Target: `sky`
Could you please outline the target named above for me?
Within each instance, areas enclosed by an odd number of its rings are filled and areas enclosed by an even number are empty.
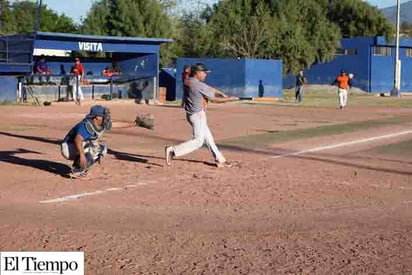
[[[367,0],[369,1],[365,1],[372,5],[377,6],[379,8],[384,8],[394,6],[398,5],[397,4],[397,0]],[[401,0],[400,3],[408,2],[408,0]]]
[[[42,0],[42,3],[47,5],[51,9],[55,11],[60,14],[62,13],[71,18],[77,23],[81,23],[81,17],[85,17],[90,9],[92,5],[96,0],[73,0],[69,1],[61,0]],[[383,8],[397,5],[397,0],[367,0],[367,2],[379,8]],[[204,0],[201,2],[206,2],[212,4],[217,2],[217,0]],[[409,1],[407,0],[401,0],[401,3]]]

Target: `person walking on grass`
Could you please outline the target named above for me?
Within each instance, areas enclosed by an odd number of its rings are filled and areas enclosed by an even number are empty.
[[[207,101],[219,103],[227,102],[237,100],[237,97],[229,97],[224,93],[204,83],[205,80],[209,71],[203,63],[197,63],[191,66],[190,74],[189,78],[184,81],[189,90],[185,98],[184,106],[187,120],[191,126],[193,131],[193,137],[192,139],[177,145],[169,146],[165,146],[165,157],[166,163],[169,167],[173,158],[182,156],[190,153],[200,148],[205,144],[209,149],[215,160],[215,164],[217,168],[226,167],[232,167],[231,163],[227,161],[216,145],[213,137],[207,123],[206,110],[206,105]],[[216,97],[217,94],[221,97]]]
[[[338,85],[338,96],[340,107],[340,109],[344,109],[347,105],[348,91],[352,85],[351,84],[351,80],[344,70],[341,70],[341,74],[330,84],[333,85]]]
[[[307,82],[305,77],[303,73],[303,70],[302,70],[296,75],[296,79],[295,96],[295,102],[301,103],[300,102],[302,101],[303,91],[303,87],[306,82]]]

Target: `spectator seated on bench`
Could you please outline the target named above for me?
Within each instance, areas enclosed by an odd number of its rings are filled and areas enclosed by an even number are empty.
[[[48,75],[52,74],[52,72],[49,68],[44,55],[41,55],[40,60],[34,64],[34,73],[37,74],[44,75]],[[43,81],[43,77],[41,76],[39,76],[39,84],[41,85],[45,84]],[[46,79],[46,83],[50,83],[50,76],[47,76]]]
[[[122,72],[118,71],[116,71],[109,67],[107,67],[102,71],[102,75],[108,77],[110,77],[114,75],[118,75]]]

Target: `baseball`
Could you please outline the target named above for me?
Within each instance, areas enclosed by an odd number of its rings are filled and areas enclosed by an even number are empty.
[[[350,75],[348,75],[351,80],[354,76],[354,74],[350,73],[348,74]]]

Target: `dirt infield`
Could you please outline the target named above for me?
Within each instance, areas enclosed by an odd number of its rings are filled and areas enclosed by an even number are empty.
[[[89,180],[73,180],[66,177],[70,164],[60,156],[59,143],[69,129],[87,113],[92,102],[80,107],[70,103],[53,103],[50,107],[0,106],[0,251],[85,251],[85,274],[412,274],[412,143],[412,109],[380,106],[351,107],[343,111],[329,107],[263,105],[240,102],[210,106],[208,112],[209,125],[221,150],[228,159],[240,162],[235,167],[219,169],[212,166],[213,160],[208,151],[203,149],[172,162],[172,167],[165,167],[163,146],[184,141],[192,135],[182,109],[176,106],[159,106],[137,105],[130,101],[99,102],[109,106],[118,127],[104,135],[103,142],[111,149],[102,164],[93,169]],[[134,120],[136,113],[152,112],[155,118],[155,130],[121,127]]]

